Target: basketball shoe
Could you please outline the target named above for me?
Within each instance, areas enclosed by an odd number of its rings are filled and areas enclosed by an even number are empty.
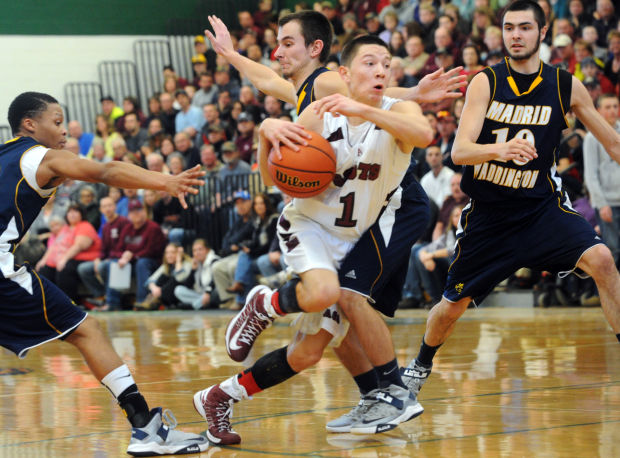
[[[241,438],[239,434],[232,429],[230,422],[233,410],[233,405],[236,400],[221,389],[219,383],[199,392],[195,393],[193,400],[195,409],[208,423],[207,436],[210,442],[220,445],[224,445],[237,444],[241,442]]]
[[[418,363],[417,359],[413,359],[407,367],[401,368],[401,378],[403,382],[407,387],[417,398],[422,386],[426,381],[431,372],[432,366],[428,367],[423,366]]]
[[[356,434],[374,434],[388,431],[393,429],[401,423],[412,419],[423,413],[424,409],[417,401],[416,397],[406,388],[391,384],[388,388],[382,388],[373,390],[364,396],[368,402],[363,407],[360,420],[350,426],[350,432]]]
[[[245,305],[241,311],[229,322],[225,335],[227,352],[231,359],[238,362],[244,361],[247,357],[258,335],[270,326],[276,317],[271,315],[267,310],[272,308],[270,302],[273,291],[269,288],[263,285],[256,286],[248,293]]]
[[[351,410],[340,417],[331,421],[326,424],[326,430],[329,432],[346,433],[350,432],[351,426],[361,420],[362,414],[370,400],[362,396],[358,404]]]
[[[151,410],[151,419],[146,426],[139,428],[136,427],[132,428],[132,436],[127,451],[127,453],[133,456],[147,456],[174,455],[197,453],[207,450],[209,444],[207,438],[198,434],[186,433],[174,429],[178,423],[170,410],[165,410],[162,416],[162,408],[159,407]]]

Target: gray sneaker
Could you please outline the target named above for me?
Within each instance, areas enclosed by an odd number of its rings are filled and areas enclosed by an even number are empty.
[[[132,436],[127,451],[127,453],[133,456],[146,456],[175,455],[197,453],[205,451],[209,444],[207,438],[198,434],[186,433],[174,429],[178,423],[170,410],[164,411],[162,416],[162,409],[159,407],[151,410],[151,419],[147,425],[141,428],[132,427]]]
[[[431,372],[432,367],[425,367],[419,364],[416,359],[413,359],[407,367],[401,368],[401,378],[403,382],[407,387],[416,397],[418,396],[422,386],[426,381]]]
[[[326,429],[328,432],[345,433],[351,432],[350,431],[351,426],[361,420],[363,411],[365,410],[365,406],[371,400],[368,400],[364,397],[362,397],[357,405],[350,411],[338,418],[331,421],[326,424]]]
[[[423,413],[424,409],[417,401],[414,395],[406,389],[396,385],[391,385],[385,389],[375,389],[364,396],[365,400],[361,417],[359,421],[351,425],[350,432],[356,434],[372,434],[384,432],[393,429],[401,423],[412,419]]]

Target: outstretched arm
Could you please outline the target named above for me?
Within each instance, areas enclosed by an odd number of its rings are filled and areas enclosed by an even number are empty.
[[[519,138],[514,138],[504,143],[480,144],[476,143],[481,131],[490,99],[490,92],[488,79],[485,73],[480,73],[473,78],[468,90],[465,103],[456,135],[451,154],[453,162],[458,165],[473,165],[496,159],[497,160],[507,161],[511,160],[528,161],[537,157],[535,147],[526,140]]]
[[[194,186],[204,185],[204,182],[198,178],[205,174],[198,165],[178,175],[166,175],[148,170],[122,161],[114,161],[103,164],[93,161],[78,158],[71,151],[49,149],[45,155],[36,173],[37,183],[42,189],[63,179],[67,178],[91,182],[101,182],[111,186],[125,188],[163,190],[174,196],[178,197],[183,207],[188,208],[184,197],[187,192],[195,194],[199,191]]]
[[[240,54],[234,49],[230,34],[226,26],[221,19],[215,16],[209,16],[208,19],[215,33],[205,29],[205,34],[210,41],[214,50],[224,58],[247,78],[251,81],[254,86],[262,92],[266,94],[271,95],[281,100],[292,104],[296,104],[296,92],[292,83],[279,76],[275,71]]]
[[[610,124],[604,120],[604,119],[596,109],[588,92],[581,82],[573,76],[572,79],[571,102],[571,108],[579,119],[604,147],[607,152],[616,162],[620,163],[620,136]]]
[[[419,103],[428,103],[437,102],[449,98],[454,99],[462,96],[461,91],[453,92],[456,90],[467,85],[466,76],[458,75],[462,67],[458,67],[446,72],[441,68],[421,79],[417,86],[410,88],[393,87],[386,90],[386,96],[413,101]]]
[[[352,117],[358,117],[371,122],[393,135],[402,151],[408,153],[416,146],[425,147],[432,141],[432,130],[428,121],[417,104],[408,101],[395,103],[390,110],[386,110],[365,104],[339,94],[335,94],[313,102],[310,107],[322,118],[325,112]]]

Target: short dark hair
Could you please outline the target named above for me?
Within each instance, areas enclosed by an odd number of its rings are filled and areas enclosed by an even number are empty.
[[[529,10],[533,12],[536,21],[540,30],[546,25],[546,21],[544,12],[538,3],[532,0],[515,0],[507,6],[502,16],[502,25],[507,12],[520,11],[525,11]]]
[[[300,25],[301,32],[304,38],[305,45],[308,46],[317,40],[323,41],[323,48],[319,56],[319,62],[325,64],[328,60],[330,53],[330,49],[334,34],[331,22],[322,13],[311,10],[305,10],[286,15],[279,20],[278,26],[282,27],[289,22],[293,21],[297,21]]]
[[[17,96],[10,105],[8,113],[8,119],[13,135],[16,135],[19,131],[23,120],[29,118],[33,119],[39,116],[47,109],[49,104],[58,104],[58,101],[53,97],[45,93],[33,92],[24,92]]]
[[[345,66],[349,66],[351,62],[357,53],[359,48],[363,45],[376,45],[384,47],[391,54],[389,46],[385,43],[382,39],[375,35],[361,35],[354,38],[345,44],[341,54],[341,65]]]

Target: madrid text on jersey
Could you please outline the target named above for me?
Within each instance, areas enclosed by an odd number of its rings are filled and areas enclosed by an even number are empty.
[[[550,106],[544,105],[538,105],[534,106],[530,105],[517,105],[502,103],[494,100],[487,111],[486,118],[491,120],[508,124],[537,125],[547,125],[550,119],[552,110]]]

